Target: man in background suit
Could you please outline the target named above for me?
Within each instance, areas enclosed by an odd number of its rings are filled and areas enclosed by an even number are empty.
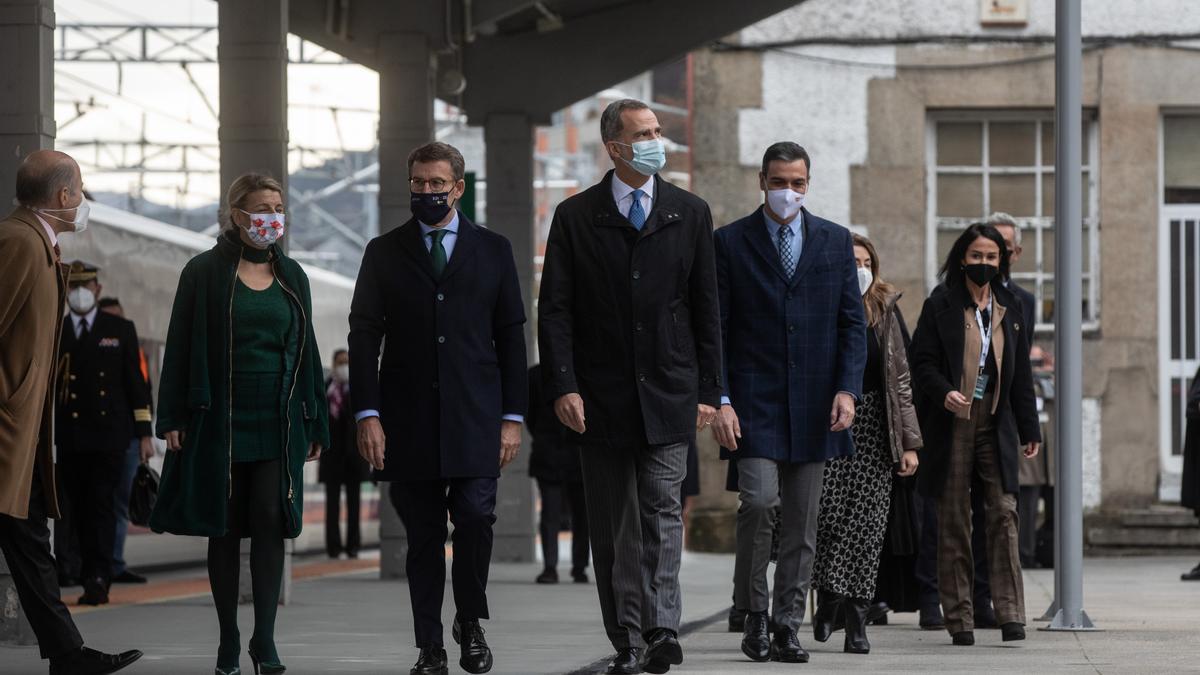
[[[114,550],[118,518],[114,495],[121,480],[131,439],[139,438],[140,458],[146,462],[153,454],[149,389],[142,374],[139,342],[134,323],[108,312],[99,311],[97,300],[101,291],[97,267],[77,260],[69,265],[68,313],[62,320],[59,356],[61,372],[57,389],[56,441],[71,529],[78,541],[84,592],[78,602],[85,605],[106,605],[114,568]]]
[[[711,423],[720,397],[720,335],[710,213],[707,203],[659,177],[666,160],[658,119],[646,104],[627,98],[610,104],[600,118],[601,136],[615,169],[591,188],[562,202],[556,210],[548,238],[539,299],[539,342],[546,392],[563,424],[582,436],[582,467],[597,586],[605,629],[617,655],[609,665],[608,673],[666,672],[684,658],[677,638],[681,603],[678,576],[682,552],[681,485],[685,476],[688,446],[698,429]]]
[[[0,416],[0,544],[14,582],[21,606],[36,636],[42,657],[50,660],[49,674],[96,675],[118,671],[143,656],[139,650],[109,655],[86,647],[61,597],[46,518],[59,516],[53,455],[53,383],[55,379],[61,314],[67,291],[58,242],[60,234],[85,230],[89,208],[84,196],[79,166],[67,154],[41,149],[27,156],[17,171],[16,196],[19,206],[0,223],[0,346],[0,396],[5,413]]]
[[[408,159],[413,217],[401,227],[370,241],[364,254],[349,314],[350,396],[358,423],[358,447],[379,480],[390,481],[390,497],[408,533],[407,573],[419,656],[412,675],[446,673],[441,617],[445,575],[446,512],[454,524],[452,581],[457,612],[451,635],[461,644],[460,665],[470,673],[487,673],[494,661],[479,620],[489,618],[486,588],[492,548],[498,473],[517,456],[527,404],[527,386],[524,305],[510,243],[502,236],[472,223],[454,207],[465,191],[465,163],[458,149],[436,141],[413,150]]]
[[[715,237],[725,369],[725,394],[714,430],[724,458],[736,460],[740,500],[734,580],[736,608],[746,612],[741,650],[754,661],[808,662],[809,655],[798,642],[797,631],[804,616],[815,552],[817,518],[825,461],[854,453],[850,429],[861,390],[866,358],[865,320],[850,230],[810,214],[803,206],[810,180],[810,155],[795,142],[779,142],[766,149],[759,178],[766,204],[750,215],[718,230]],[[779,549],[775,575],[773,616],[767,621],[770,602],[766,574],[771,552],[773,517],[778,507],[781,520]]]

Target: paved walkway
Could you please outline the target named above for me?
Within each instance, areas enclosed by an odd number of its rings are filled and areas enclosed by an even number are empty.
[[[740,636],[724,633],[724,610],[728,608],[732,560],[730,556],[686,554],[683,569],[686,633],[683,639],[686,662],[672,673],[781,673],[786,671],[923,673],[936,672],[1115,673],[1200,673],[1200,583],[1182,583],[1177,576],[1196,562],[1193,558],[1115,558],[1086,560],[1085,603],[1089,613],[1104,633],[1049,633],[1031,630],[1025,643],[1001,644],[998,631],[980,631],[974,648],[952,647],[946,633],[919,631],[914,614],[891,615],[891,626],[870,629],[874,652],[867,657],[842,654],[840,634],[822,646],[802,632],[802,642],[814,655],[808,666],[751,663],[738,652]],[[379,580],[373,560],[333,562],[297,562],[296,602],[280,610],[278,646],[290,673],[406,673],[415,658],[405,583]],[[496,655],[496,675],[593,673],[608,655],[592,585],[534,586],[538,565],[494,565],[489,591],[495,620],[485,624]],[[108,650],[138,647],[147,657],[125,672],[180,675],[212,673],[218,631],[202,569],[158,575],[145,587],[118,587],[113,606],[78,611],[75,616],[89,645]],[[34,647],[0,648],[0,674],[45,673]],[[1026,573],[1026,597],[1031,616],[1039,615],[1049,603],[1053,576],[1046,570]],[[248,637],[253,623],[248,606],[241,613],[244,636]],[[447,604],[446,621],[454,610]]]

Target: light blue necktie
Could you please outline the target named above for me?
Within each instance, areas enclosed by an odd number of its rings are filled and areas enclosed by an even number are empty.
[[[642,206],[641,199],[645,193],[639,189],[635,189],[631,194],[633,199],[628,215],[628,219],[639,232],[644,226],[646,219],[646,214]]]

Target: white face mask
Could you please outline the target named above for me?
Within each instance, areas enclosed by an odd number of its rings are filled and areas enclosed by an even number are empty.
[[[87,229],[90,210],[90,205],[86,199],[81,196],[81,202],[77,207],[66,209],[52,209],[38,208],[33,210],[38,213],[43,214],[50,218],[58,220],[61,222],[68,222],[72,224],[74,232],[79,233],[83,232]],[[71,222],[57,216],[51,215],[51,213],[72,211],[76,212],[74,219]]]
[[[350,373],[348,364],[334,366],[333,373],[334,379],[342,383],[348,382]]]
[[[870,269],[863,267],[859,267],[857,270],[857,275],[860,292],[863,296],[868,291],[873,282],[873,275]]]
[[[89,288],[82,286],[69,290],[68,297],[68,305],[73,312],[80,315],[86,314],[94,308],[96,299],[94,294]]]
[[[251,241],[255,246],[265,249],[282,237],[285,231],[285,215],[278,213],[271,213],[253,214],[238,208],[250,218],[250,224],[246,229]]]
[[[793,217],[800,212],[805,203],[806,193],[799,193],[789,188],[780,189],[767,191],[767,196],[766,200],[771,212],[784,221],[790,222]]]

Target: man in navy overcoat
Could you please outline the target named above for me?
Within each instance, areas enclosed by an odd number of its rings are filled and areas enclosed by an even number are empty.
[[[408,533],[407,569],[419,658],[411,673],[446,673],[441,614],[445,575],[446,513],[454,524],[452,581],[457,611],[452,634],[461,647],[460,665],[469,673],[486,673],[493,659],[478,620],[490,618],[485,592],[492,549],[498,474],[517,455],[528,394],[523,300],[510,243],[503,236],[473,224],[454,207],[465,191],[463,157],[454,147],[434,142],[414,150],[408,159],[413,217],[402,226],[371,241],[365,249],[350,312],[351,397],[357,420],[359,453],[374,467],[376,479],[391,482],[389,495]]]
[[[742,649],[753,660],[808,661],[796,633],[803,617],[815,551],[817,515],[825,461],[854,452],[850,429],[861,390],[866,357],[865,320],[850,230],[810,214],[803,206],[809,183],[810,158],[805,150],[793,142],[780,142],[766,149],[759,179],[766,203],[752,214],[715,232],[715,245],[725,365],[725,395],[714,429],[723,457],[737,461],[739,501],[735,571],[735,608],[747,612]],[[782,523],[774,592],[773,636],[768,635],[768,595],[766,573],[771,551],[773,513],[780,507]]]

